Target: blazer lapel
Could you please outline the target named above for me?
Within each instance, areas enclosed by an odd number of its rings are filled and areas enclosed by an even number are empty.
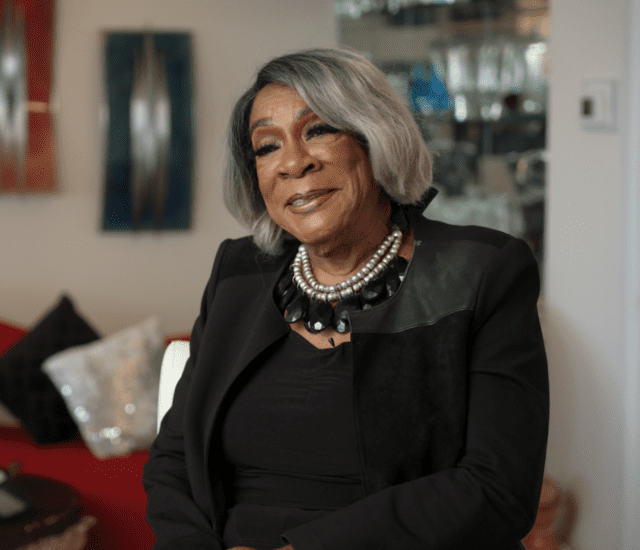
[[[274,302],[272,295],[273,284],[267,288],[269,296],[259,298],[259,305],[253,319],[251,328],[247,334],[246,343],[239,351],[237,358],[230,370],[225,389],[225,393],[240,374],[261,352],[287,334],[288,329],[282,315]]]
[[[230,365],[218,399],[213,405],[209,412],[206,434],[208,438],[225,395],[227,394],[232,384],[259,354],[287,334],[288,328],[273,299],[273,290],[280,277],[282,270],[264,274],[261,279],[262,287],[252,302],[256,308],[246,314],[251,320],[242,343]]]

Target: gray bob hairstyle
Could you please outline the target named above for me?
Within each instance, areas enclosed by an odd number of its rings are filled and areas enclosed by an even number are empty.
[[[251,230],[256,244],[265,253],[275,255],[281,252],[284,239],[291,237],[273,222],[268,213],[259,189],[249,129],[250,113],[258,92],[269,83],[277,83],[295,90],[312,110],[326,123],[353,134],[367,149],[375,182],[380,185],[393,202],[404,204],[417,204],[431,185],[432,169],[430,157],[414,119],[382,72],[362,55],[353,50],[342,48],[313,49],[285,55],[271,60],[260,69],[254,83],[238,100],[233,110],[228,131],[227,155],[224,179],[224,200],[227,208],[240,223]]]

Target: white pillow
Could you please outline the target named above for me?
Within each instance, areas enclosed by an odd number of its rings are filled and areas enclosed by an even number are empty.
[[[136,449],[149,447],[156,435],[156,425],[159,375],[164,345],[159,319],[152,317],[139,324],[92,343],[67,349],[50,357],[43,363],[42,368],[61,394],[87,445],[94,455],[101,458],[128,453]]]

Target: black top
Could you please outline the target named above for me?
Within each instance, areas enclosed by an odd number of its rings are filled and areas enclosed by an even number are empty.
[[[222,446],[226,460],[235,472],[223,537],[226,548],[243,545],[261,549],[273,549],[285,544],[281,536],[283,532],[361,499],[365,496],[361,478],[353,403],[352,355],[350,342],[328,349],[318,349],[292,330],[261,363],[253,366],[251,377],[238,388],[227,409],[222,426]]]
[[[534,524],[543,477],[549,412],[547,368],[537,310],[539,278],[534,256],[526,242],[486,228],[453,226],[411,214],[410,222],[414,235],[414,251],[404,282],[393,298],[370,310],[350,314],[357,443],[366,495],[363,499],[284,533],[296,550],[324,548],[334,550],[369,548],[415,550],[477,547],[512,550]],[[225,465],[220,439],[224,409],[236,386],[257,365],[256,359],[285,337],[289,330],[272,298],[275,285],[294,258],[295,248],[275,258],[259,252],[250,237],[221,243],[191,336],[191,354],[144,469],[143,482],[149,498],[147,518],[158,538],[153,550],[225,550],[221,537],[228,507]]]

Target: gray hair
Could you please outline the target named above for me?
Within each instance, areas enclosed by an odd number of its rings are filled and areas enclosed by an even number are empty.
[[[431,185],[432,173],[431,159],[416,123],[400,97],[380,70],[358,52],[344,47],[307,50],[272,59],[260,69],[254,83],[238,100],[232,112],[228,132],[227,155],[223,185],[225,205],[235,218],[252,232],[256,245],[267,254],[276,255],[282,251],[283,240],[292,237],[275,224],[269,216],[259,188],[249,129],[250,112],[257,94],[266,84],[277,83],[295,90],[312,110],[326,123],[353,134],[364,146],[368,152],[374,178],[393,202],[400,204],[417,204]]]

